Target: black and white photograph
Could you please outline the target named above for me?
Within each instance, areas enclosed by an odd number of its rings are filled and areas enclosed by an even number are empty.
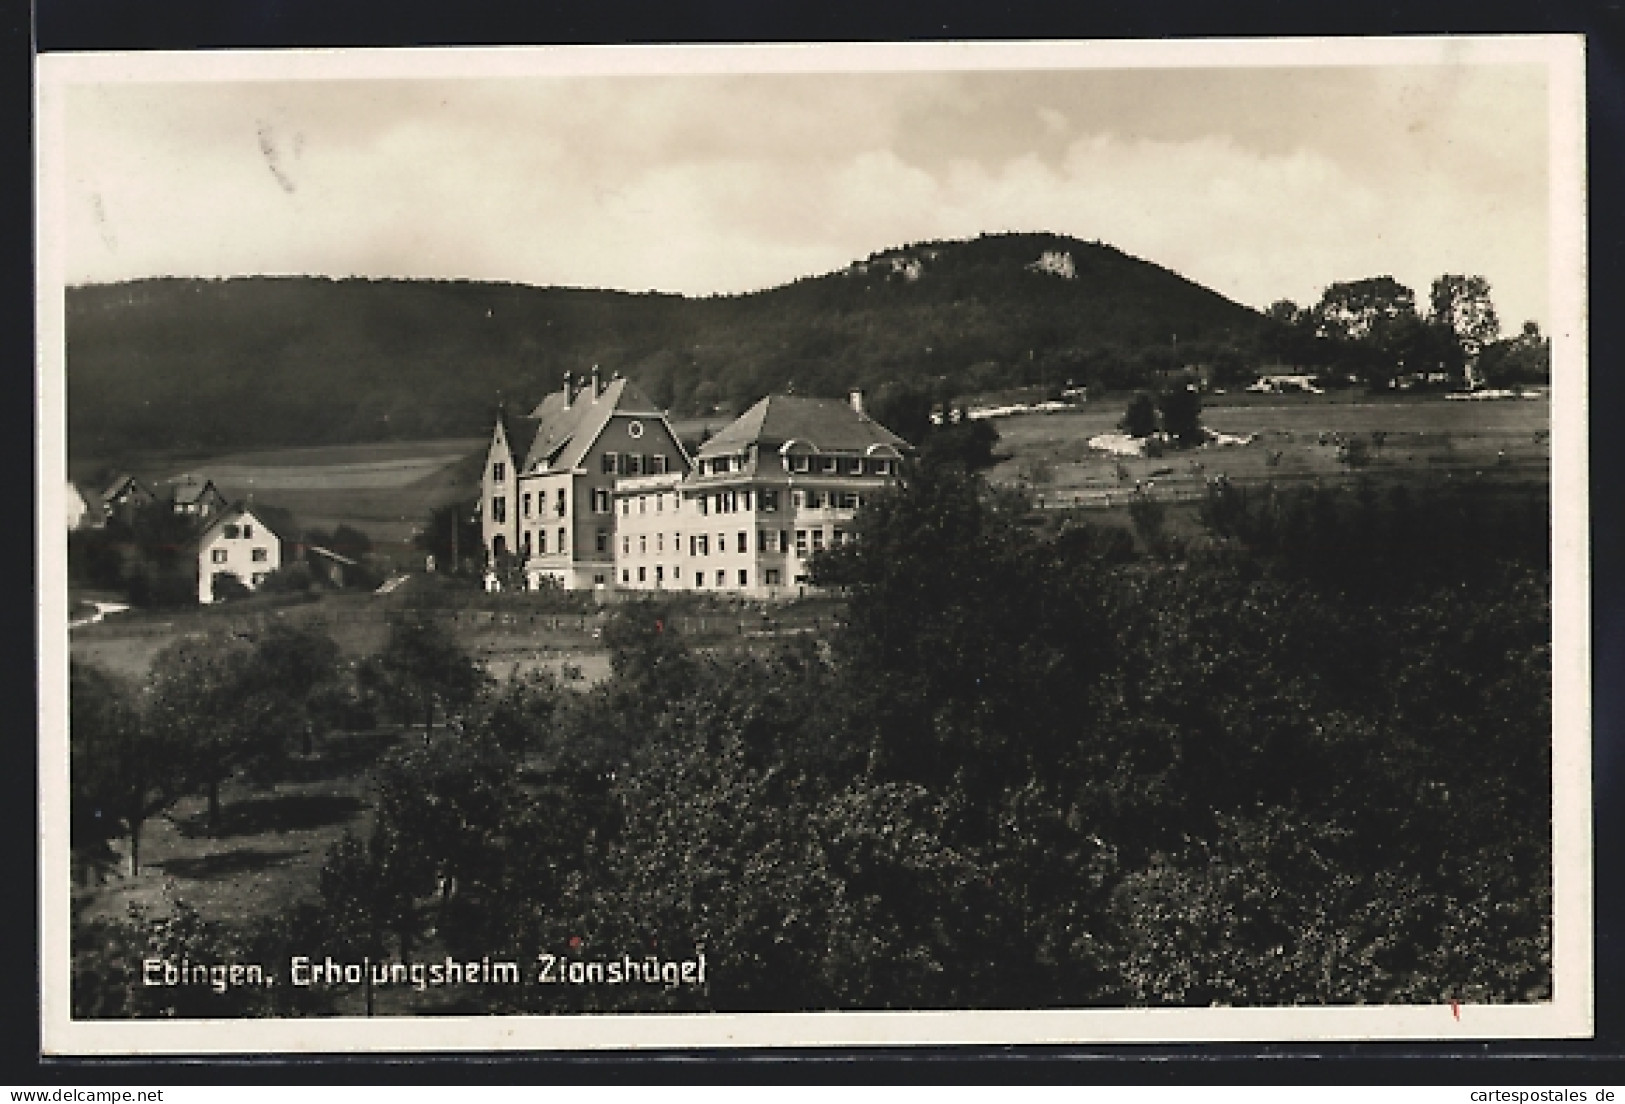
[[[1577,36],[1244,41],[47,54],[39,61],[38,524],[43,1031],[48,1054],[1588,1037],[1593,997],[1586,443],[1583,48]]]

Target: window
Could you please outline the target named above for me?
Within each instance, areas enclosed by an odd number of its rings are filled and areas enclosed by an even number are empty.
[[[874,473],[878,475],[888,475],[892,474],[892,461],[888,459],[876,459],[872,461]]]
[[[647,570],[645,566],[640,565],[637,570],[639,583],[646,582],[647,576]]]
[[[779,584],[780,578],[780,572],[776,569],[767,569],[765,572],[765,584],[769,586],[775,586]]]
[[[654,577],[657,584],[663,582],[664,576],[662,565],[657,564],[655,567],[655,573]]]
[[[536,551],[538,555],[547,553],[546,530],[538,530],[536,535],[537,541]]]
[[[799,455],[790,457],[790,471],[797,473],[805,473],[809,471],[810,467],[810,458],[804,455]]]
[[[237,539],[241,531],[240,526],[233,524],[229,524],[223,527],[223,537],[227,539]]]
[[[804,497],[802,492],[795,490],[792,494],[792,504],[794,508],[798,509],[802,507],[804,503]]]
[[[824,457],[822,460],[821,470],[825,473],[833,474],[838,471],[838,459],[835,457]]]
[[[610,495],[609,490],[604,488],[593,489],[592,496],[592,508],[594,513],[606,514],[611,512]]]
[[[716,548],[719,555],[727,554],[727,542],[725,533],[718,533],[717,536]]]
[[[749,546],[748,533],[745,531],[739,531],[737,535],[737,551],[740,553],[749,553]]]
[[[696,572],[694,578],[694,583],[696,588],[702,588],[704,585],[704,577],[703,572]]]
[[[664,493],[662,492],[655,495],[656,511],[658,513],[663,513]]]
[[[250,539],[254,536],[253,526],[246,524],[242,528],[242,535],[244,539]]]
[[[522,516],[527,518],[531,516],[532,510],[532,494],[528,492],[522,495]]]
[[[601,474],[616,474],[618,471],[617,460],[617,454],[614,452],[606,452],[602,455],[601,462]]]
[[[227,551],[224,549],[214,549],[211,553],[211,562],[217,564],[225,563],[227,560]]]
[[[696,496],[695,500],[699,508],[699,513],[703,516],[707,515],[708,511],[708,496],[701,494]]]
[[[799,529],[795,531],[795,543],[796,553],[803,556],[807,554],[808,547],[806,530]]]
[[[674,565],[673,576],[675,580],[681,580],[681,565]]]
[[[647,550],[647,539],[646,535],[639,534],[639,554],[642,555],[646,554]]]
[[[691,541],[697,542],[697,554],[703,556],[709,554],[709,540],[708,535],[703,534],[691,539]]]
[[[661,532],[656,534],[657,543],[656,548],[657,552],[663,552],[663,532]]]
[[[638,496],[639,514],[647,514],[647,496],[643,495]]]
[[[562,554],[567,551],[566,527],[559,527],[557,531],[557,552]]]
[[[838,527],[833,529],[832,534],[831,543],[836,546],[843,545],[846,540],[846,535],[843,529]]]
[[[663,455],[650,456],[650,465],[649,470],[651,474],[666,474],[668,469],[668,458]]]
[[[789,532],[781,529],[778,533],[778,550],[781,554],[789,552]]]
[[[532,533],[528,529],[521,532],[521,554],[526,557],[530,557],[532,545]]]
[[[621,574],[621,580],[623,584],[630,582],[630,576],[629,569],[624,569],[623,567]]]
[[[595,548],[598,553],[603,553],[607,552],[607,541],[608,537],[606,529],[602,528],[598,528],[595,532]]]
[[[558,516],[565,516],[567,512],[566,490],[561,486],[556,493],[556,504],[555,511]]]
[[[682,547],[683,547],[680,532],[674,532],[674,551],[681,555]]]
[[[822,551],[824,534],[822,526],[814,528],[811,532],[812,536],[812,548],[814,552]]]
[[[764,490],[759,493],[760,509],[765,512],[777,512],[779,508],[779,492],[775,490]]]
[[[752,508],[751,499],[751,491],[747,489],[743,493],[743,508],[745,512],[750,512]]]
[[[740,587],[744,587],[748,586],[748,572],[745,568],[738,571],[738,582]]]
[[[638,454],[628,454],[625,456],[626,466],[626,474],[630,476],[636,476],[641,474],[641,463],[642,457]]]
[[[630,535],[623,535],[623,555],[630,555]]]
[[[859,475],[863,474],[864,463],[862,458],[851,458],[848,467],[849,474]]]
[[[254,572],[251,576],[251,581],[252,585],[257,586],[263,583],[268,576],[268,572]]]
[[[263,563],[268,562],[268,550],[264,548],[255,548],[251,550],[251,561],[258,563]]]
[[[622,516],[628,516],[630,511],[630,499],[622,498]]]
[[[726,587],[726,570],[718,569],[716,573],[716,587]]]
[[[603,585],[605,581],[605,575],[602,573],[596,573],[593,577],[594,585]]]
[[[764,529],[758,529],[757,552],[764,553],[769,551],[769,531]]]
[[[505,482],[506,468],[506,464],[502,462],[495,462],[492,466],[492,474],[493,482],[497,483],[501,483]]]
[[[823,492],[813,491],[808,491],[806,498],[806,504],[809,509],[819,509],[824,507],[825,503],[825,496]]]
[[[506,520],[505,498],[501,497],[497,497],[492,499],[492,517],[494,522],[498,524],[504,524]]]
[[[716,496],[715,508],[717,513],[720,514],[724,512],[724,500],[723,495],[720,491]]]

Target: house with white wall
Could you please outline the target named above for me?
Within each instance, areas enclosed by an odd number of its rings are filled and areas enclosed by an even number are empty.
[[[198,600],[202,605],[216,601],[215,584],[218,576],[233,575],[250,590],[258,588],[269,574],[279,569],[282,562],[281,537],[247,505],[233,505],[221,510],[199,535],[194,548],[197,568]]]
[[[856,513],[871,496],[894,483],[912,446],[866,414],[859,390],[847,401],[787,395],[768,395],[701,446],[687,475],[621,479],[615,485],[615,583],[624,589],[720,592],[772,599],[802,594],[808,584],[807,561],[820,550],[841,545],[853,538]]]

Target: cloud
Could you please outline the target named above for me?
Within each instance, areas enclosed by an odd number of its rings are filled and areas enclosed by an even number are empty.
[[[1257,307],[1281,297],[1312,302],[1328,282],[1389,272],[1419,290],[1443,271],[1489,275],[1505,318],[1546,317],[1544,85],[1528,69],[1424,70],[1061,72],[269,83],[214,86],[111,85],[77,89],[68,101],[67,266],[71,279],[105,281],[157,274],[311,273],[457,277],[707,293],[749,290],[828,270],[890,245],[1008,230],[1047,230],[1106,241]]]

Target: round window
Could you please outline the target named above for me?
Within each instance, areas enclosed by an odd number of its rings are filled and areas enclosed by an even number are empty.
[[[634,420],[628,423],[627,430],[630,437],[634,439],[642,438],[644,431],[644,427],[641,421]]]

